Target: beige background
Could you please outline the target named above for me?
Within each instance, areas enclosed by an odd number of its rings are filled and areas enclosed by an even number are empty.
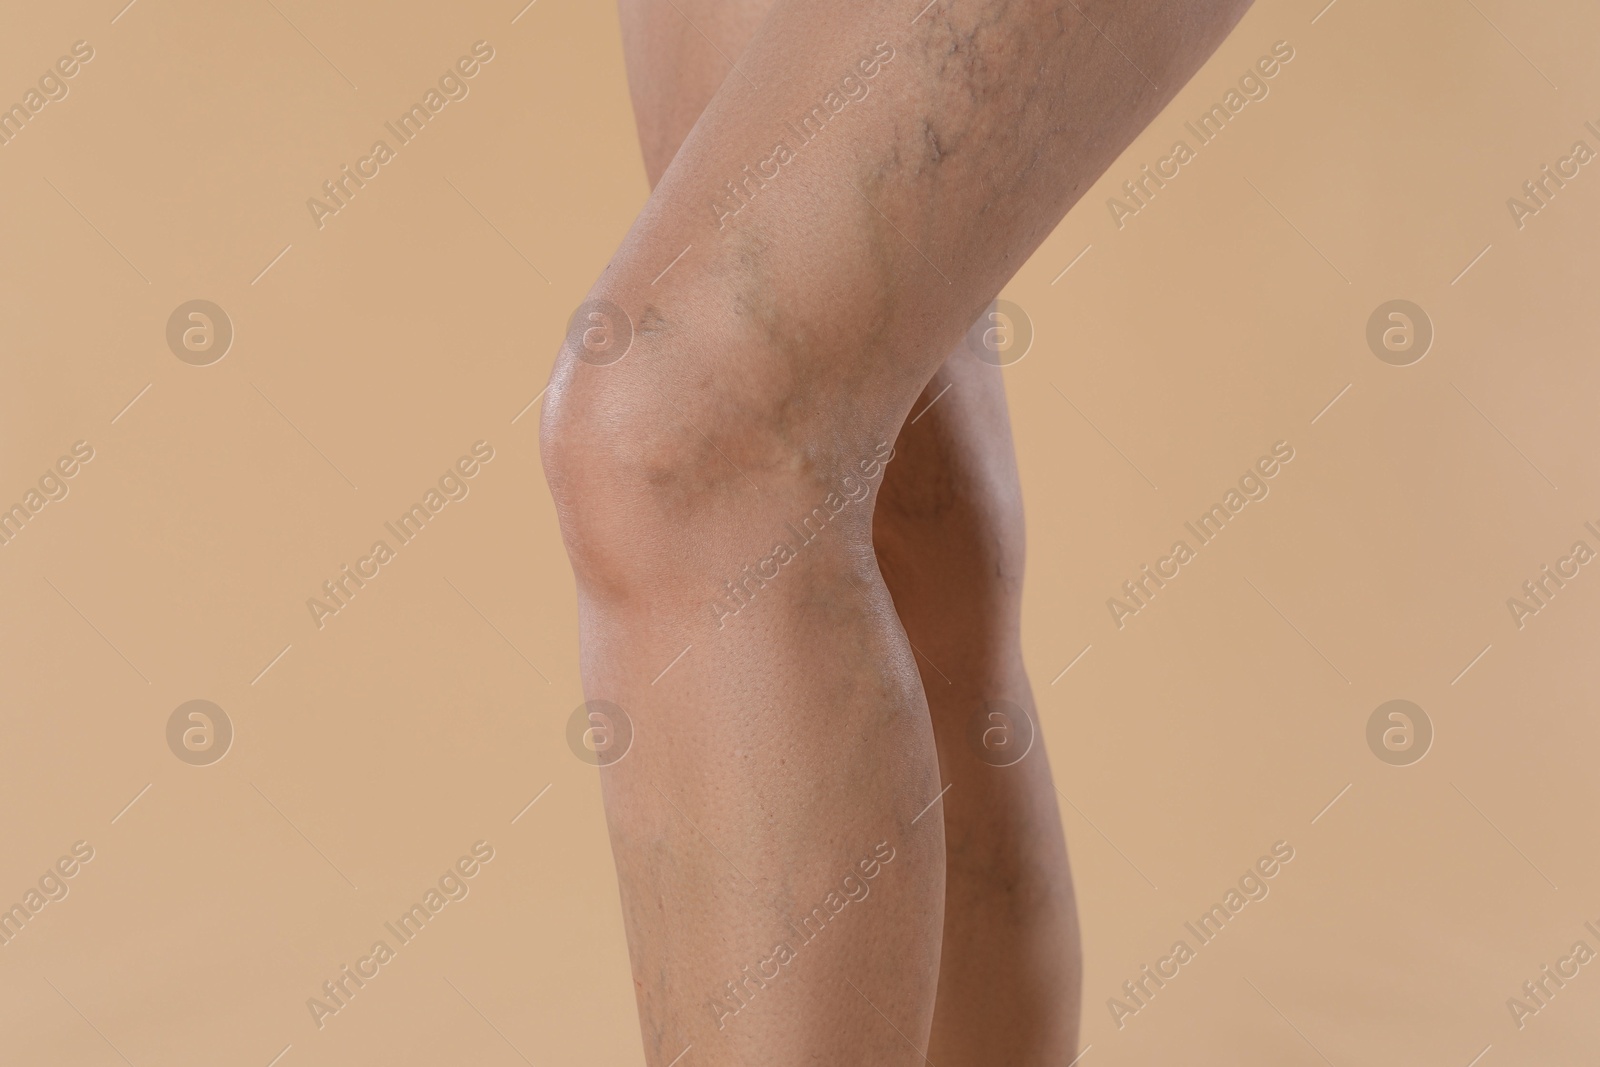
[[[15,902],[79,839],[96,855],[0,954],[0,1063],[58,1065],[641,1064],[629,974],[596,779],[563,739],[578,689],[572,584],[538,468],[535,407],[564,324],[645,197],[611,5],[558,0],[387,5],[76,1],[12,7],[0,43],[0,102],[13,101],[80,38],[96,55],[0,154],[0,305],[6,386],[0,393],[0,503],[10,506],[79,439],[96,455],[1,553],[0,904]],[[1587,567],[1519,631],[1505,600],[1600,522],[1594,284],[1600,177],[1590,165],[1519,231],[1504,201],[1600,122],[1594,5],[1493,0],[1261,0],[1221,51],[1055,232],[1006,292],[1031,315],[1038,339],[1008,376],[1030,522],[1026,643],[1078,878],[1087,959],[1083,1064],[1579,1064],[1600,1042],[1600,963],[1588,966],[1519,1032],[1505,1002],[1600,922],[1600,864],[1594,844],[1599,567]],[[1297,456],[1229,529],[1119,632],[1104,603],[1279,439]],[[1280,39],[1297,55],[1225,132],[1119,231],[1104,202]],[[304,204],[480,38],[496,50],[469,88],[319,232]],[[1279,839],[1297,853],[1257,902],[1119,1031],[1105,1005]],[[470,887],[319,1031],[305,1004],[478,839],[496,850]],[[304,604],[479,439],[496,458],[321,631]],[[1392,297],[1418,302],[1437,330],[1428,356],[1409,368],[1380,363],[1363,338],[1369,313]],[[1437,730],[1428,757],[1407,768],[1380,763],[1364,740],[1368,715],[1393,697],[1416,701]],[[172,309],[199,297],[223,306],[237,333],[227,357],[207,368],[180,363],[163,340]],[[221,763],[190,767],[166,747],[168,715],[195,697],[225,708],[237,735]]]

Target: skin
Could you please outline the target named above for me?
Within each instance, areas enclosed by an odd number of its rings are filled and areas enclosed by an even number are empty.
[[[1038,723],[1020,645],[1020,599],[1025,551],[1021,498],[1001,373],[961,344],[949,355],[915,406],[916,422],[901,429],[873,516],[874,544],[881,572],[917,660],[930,712],[942,781],[952,784],[941,804],[945,822],[945,912],[938,986],[928,1058],[934,1062],[1066,1063],[1076,1055],[1082,961],[1071,875],[1042,737],[1019,765],[995,752],[986,763],[971,747],[972,720],[996,697],[1023,707]],[[620,8],[630,84],[648,180],[653,188],[771,5],[771,0],[622,0]]]
[[[543,458],[578,584],[584,692],[623,707],[635,729],[631,751],[601,772],[648,1063],[767,1064],[1066,1063],[1074,1049],[1078,974],[1070,882],[1042,747],[1011,768],[988,766],[968,739],[975,710],[998,698],[1033,709],[1016,639],[1022,556],[1020,505],[997,374],[960,350],[961,335],[1078,197],[1196,70],[1246,9],[1242,0],[1010,0],[973,7],[944,1],[919,15],[898,5],[779,0],[770,7],[624,3],[625,40],[654,193],[590,297],[606,301],[598,321],[632,341],[623,359],[598,366],[590,334],[574,331],[556,363],[540,429]],[[727,77],[693,51],[712,41],[738,65]],[[790,127],[820,104],[822,131],[809,140]],[[953,389],[909,428],[903,425],[949,382]]]

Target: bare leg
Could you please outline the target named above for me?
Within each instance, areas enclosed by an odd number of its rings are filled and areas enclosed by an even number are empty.
[[[1077,1056],[1081,961],[1074,893],[1052,779],[1021,654],[1020,609],[1025,544],[1021,498],[1000,371],[961,347],[947,359],[916,404],[916,422],[903,428],[879,500],[874,534],[882,570],[921,667],[943,776],[946,847],[946,907],[938,996],[928,1057],[935,1064],[1065,1065]]]
[[[990,701],[1003,700],[1035,713],[1021,654],[1019,624],[1024,547],[1021,501],[1000,371],[960,348],[946,360],[915,406],[923,413],[900,433],[874,516],[875,549],[897,612],[919,660],[945,783],[946,897],[938,995],[928,1056],[934,1063],[1064,1064],[1076,1055],[1081,967],[1072,883],[1042,738],[1017,767],[1005,751],[974,751],[973,721]],[[635,112],[648,176],[654,187],[733,61],[741,55],[773,0],[625,0],[620,5]],[[1024,745],[1021,723],[1012,744]]]
[[[1086,0],[1078,5],[1026,0],[971,11],[955,4],[921,15],[838,0],[780,0],[687,139],[593,296],[636,327],[628,356],[615,363],[569,336],[546,399],[541,446],[579,586],[585,692],[627,708],[639,729],[633,754],[602,772],[649,1062],[666,1065],[692,1042],[696,1063],[921,1064],[933,1022],[945,894],[944,828],[931,720],[917,667],[873,554],[870,487],[913,402],[965,328],[1070,205],[1208,55],[1245,7],[1243,0]],[[747,182],[745,198],[718,199],[733,180]]]

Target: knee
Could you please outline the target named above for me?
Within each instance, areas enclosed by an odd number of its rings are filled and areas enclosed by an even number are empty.
[[[620,588],[636,584],[636,577],[661,565],[660,556],[670,549],[674,530],[690,520],[697,500],[712,488],[714,475],[676,424],[669,408],[640,390],[624,375],[610,373],[612,368],[587,365],[564,352],[559,357],[542,409],[539,438],[542,464],[564,542],[580,586]]]
[[[896,445],[899,458],[885,483],[875,520],[874,539],[881,566],[898,603],[936,617],[1013,618],[1019,609],[1025,554],[1025,528],[1020,487],[1003,408],[992,418],[971,418],[959,405],[977,406],[971,388],[944,411],[938,409],[902,434]]]
[[[718,573],[760,547],[770,548],[773,531],[821,515],[837,521],[840,502],[853,509],[835,536],[870,544],[871,494],[886,450],[856,444],[863,431],[847,408],[799,391],[764,343],[735,320],[696,323],[693,327],[661,328],[636,335],[625,358],[603,366],[585,359],[570,337],[558,356],[541,414],[540,453],[565,543],[580,585],[590,591],[623,594],[660,587],[701,570]]]

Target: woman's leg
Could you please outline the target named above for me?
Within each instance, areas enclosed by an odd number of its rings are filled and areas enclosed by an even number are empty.
[[[949,356],[914,406],[914,421],[903,428],[879,499],[874,531],[881,569],[919,663],[933,724],[945,793],[946,882],[944,936],[929,1058],[934,1064],[996,1064],[1062,1067],[1077,1057],[1081,963],[1075,900],[1053,784],[1021,651],[1020,612],[1025,547],[1021,495],[1000,371],[963,346]]]
[[[973,10],[953,3],[918,12],[848,0],[779,0],[681,148],[592,297],[558,362],[545,406],[541,448],[579,586],[585,692],[627,710],[638,732],[632,753],[601,770],[649,1061],[664,1066],[692,1045],[693,1063],[922,1063],[932,1025],[945,892],[943,785],[919,671],[874,556],[870,511],[883,460],[920,392],[969,323],[1078,196],[1201,63],[1244,9],[1244,0],[1020,0]]]
[[[909,642],[917,652],[944,783],[946,893],[939,985],[928,1057],[936,1063],[1064,1064],[1076,1055],[1081,965],[1072,883],[1043,738],[1018,766],[1004,750],[973,748],[973,722],[997,698],[1035,712],[1021,653],[1019,625],[1024,546],[1021,498],[1000,371],[959,346],[924,390],[915,424],[902,429],[874,514],[875,552]],[[622,0],[620,7],[633,103],[648,177],[654,187],[701,112],[748,43],[773,0]]]

